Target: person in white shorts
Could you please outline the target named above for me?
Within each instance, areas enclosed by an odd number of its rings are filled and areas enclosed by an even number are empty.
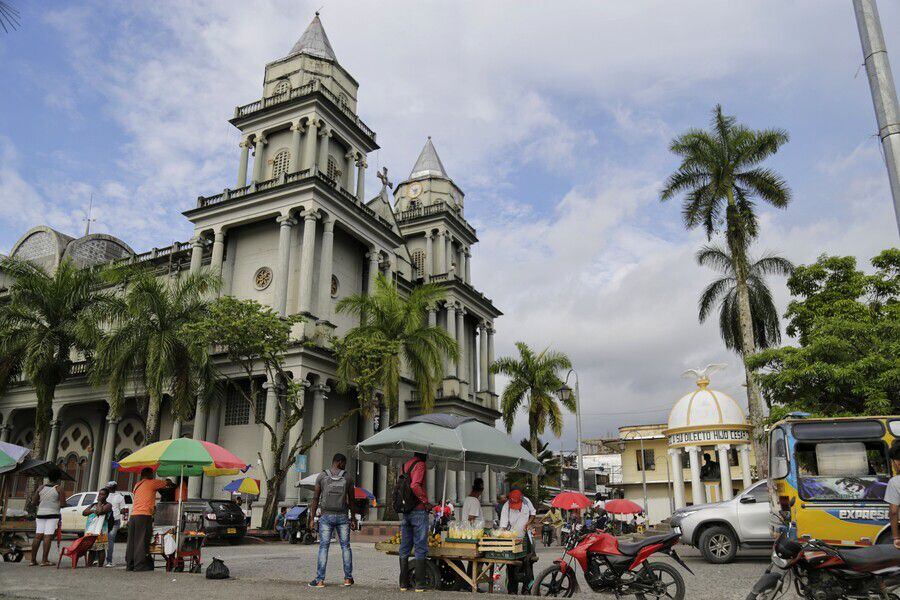
[[[49,554],[51,542],[56,532],[59,523],[61,506],[65,504],[66,500],[65,493],[60,489],[58,472],[49,478],[49,483],[39,487],[32,496],[32,504],[37,506],[36,519],[36,534],[32,545],[31,566],[38,566],[37,559],[39,546],[43,543],[43,552],[41,566],[53,566],[49,561]]]

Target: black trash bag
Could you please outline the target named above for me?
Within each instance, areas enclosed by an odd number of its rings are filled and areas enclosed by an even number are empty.
[[[228,579],[230,576],[230,572],[228,568],[222,560],[214,557],[210,565],[207,567],[206,574],[206,579]]]

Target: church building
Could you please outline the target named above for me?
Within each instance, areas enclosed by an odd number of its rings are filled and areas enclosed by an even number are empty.
[[[51,270],[68,258],[80,266],[117,262],[145,266],[161,277],[174,278],[206,268],[222,276],[222,294],[256,300],[284,315],[301,314],[306,318],[295,330],[304,343],[294,346],[284,364],[295,380],[306,380],[305,419],[291,431],[289,440],[306,439],[356,404],[354,398],[337,390],[331,336],[340,336],[357,323],[353,317],[335,312],[339,299],[371,290],[380,272],[406,292],[426,282],[437,283],[445,289],[445,301],[428,312],[428,321],[444,328],[460,345],[460,359],[449,363],[437,396],[435,410],[471,416],[493,425],[499,416],[494,378],[487,368],[494,358],[495,321],[502,313],[471,282],[471,248],[478,241],[475,230],[465,219],[465,195],[449,175],[429,137],[407,178],[392,188],[385,169],[379,175],[381,190],[367,195],[365,185],[369,154],[379,148],[375,132],[358,117],[358,83],[338,60],[317,14],[287,55],[266,65],[261,97],[235,109],[230,121],[242,134],[234,156],[234,178],[222,192],[200,197],[182,214],[194,227],[190,240],[139,252],[113,235],[93,233],[77,238],[41,225],[26,232],[10,251],[13,257],[32,260]],[[46,455],[75,478],[68,491],[95,490],[111,478],[130,489],[134,475],[116,473],[112,463],[146,444],[144,420],[136,398],[129,399],[122,419],[109,419],[104,387],[92,387],[87,380],[88,363],[74,362],[69,378],[57,389]],[[258,402],[255,415],[240,394],[231,394],[199,407],[192,421],[176,422],[164,403],[159,437],[191,437],[216,442],[252,464],[249,475],[262,478],[256,456],[267,451],[260,419],[275,421],[275,400]],[[34,438],[35,392],[27,381],[19,381],[0,396],[0,440],[28,446]],[[389,420],[386,410],[369,418],[353,417],[329,432],[308,452],[308,474],[322,470],[335,452],[346,452]],[[386,468],[351,460],[348,470],[359,474],[360,484],[384,500]],[[191,496],[225,499],[227,479],[191,478]],[[398,420],[420,411],[412,379],[402,381]],[[472,473],[446,473],[448,495],[461,503],[471,485]],[[292,470],[280,494],[288,502],[299,494],[294,482],[304,475]],[[497,478],[487,473],[484,504],[496,500]],[[443,487],[444,473],[428,473],[432,491]],[[224,372],[238,373],[219,355],[219,366]],[[0,302],[5,282],[0,272]],[[254,526],[261,515],[254,510]]]

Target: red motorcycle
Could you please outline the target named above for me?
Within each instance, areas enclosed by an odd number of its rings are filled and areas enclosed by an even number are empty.
[[[573,561],[578,563],[590,588],[595,592],[613,594],[617,597],[634,596],[641,600],[649,598],[680,600],[685,599],[685,582],[679,571],[669,563],[648,561],[653,554],[660,553],[668,555],[691,574],[691,570],[676,553],[674,547],[680,537],[679,532],[648,537],[633,543],[620,543],[616,537],[604,532],[589,531],[580,536],[573,536],[566,545],[564,556],[538,575],[533,585],[532,592],[535,596],[571,597],[578,587]]]

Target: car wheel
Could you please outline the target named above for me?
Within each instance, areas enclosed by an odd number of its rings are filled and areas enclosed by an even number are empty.
[[[736,555],[738,546],[738,541],[735,535],[729,528],[722,526],[713,526],[703,531],[699,540],[699,548],[702,554],[707,561],[714,564],[725,564],[733,561]]]

